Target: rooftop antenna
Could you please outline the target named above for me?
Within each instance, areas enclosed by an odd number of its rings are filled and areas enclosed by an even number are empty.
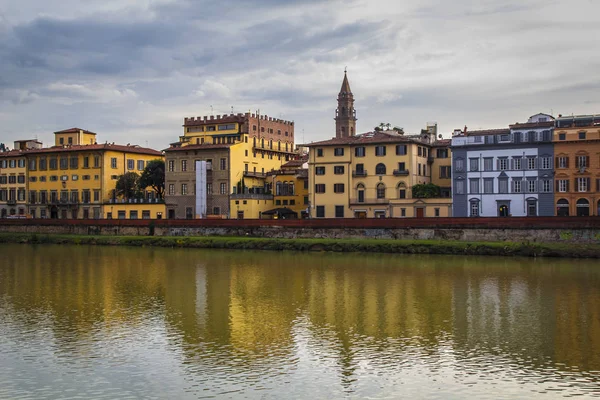
[[[210,105],[211,111],[211,117],[213,114],[213,107],[214,106]]]
[[[231,106],[231,114],[235,113],[234,112],[234,108],[235,107]]]

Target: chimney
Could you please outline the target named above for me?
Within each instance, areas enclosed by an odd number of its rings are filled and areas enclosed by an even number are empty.
[[[467,126],[465,125],[463,132],[466,136],[467,133]]]

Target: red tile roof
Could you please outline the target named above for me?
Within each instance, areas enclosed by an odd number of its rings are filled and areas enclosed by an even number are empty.
[[[56,134],[69,133],[78,133],[81,131],[83,131],[83,133],[96,135],[96,133],[79,128],[75,127],[73,128],[67,129],[65,130],[53,132]]]
[[[510,134],[510,129],[504,128],[500,128],[502,129],[489,129],[485,130],[467,131],[465,135],[466,136],[476,136],[493,135],[506,134]]]
[[[15,149],[8,151],[4,152],[0,152],[0,157],[12,157],[24,155],[22,150],[13,150]]]
[[[133,153],[162,156],[162,152],[153,149],[134,146],[110,144],[106,143],[106,144],[75,145],[60,146],[56,146],[40,149],[30,149],[22,151],[22,153],[32,154],[43,153],[65,152],[88,151],[112,151]]]
[[[536,128],[553,127],[554,125],[554,121],[548,121],[544,122],[522,123],[518,123],[508,126],[512,129],[525,129]]]

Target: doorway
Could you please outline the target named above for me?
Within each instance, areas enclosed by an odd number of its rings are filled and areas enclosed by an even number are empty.
[[[169,209],[168,212],[168,219],[175,219],[175,209]]]
[[[416,217],[419,218],[424,218],[425,214],[425,209],[421,207],[417,208],[416,209]]]
[[[58,210],[56,206],[53,206],[50,211],[50,218],[53,219],[58,219]]]
[[[590,211],[589,202],[587,199],[579,199],[576,204],[577,212],[577,216],[588,216],[590,215]]]
[[[537,216],[537,202],[534,200],[528,200],[527,203],[527,216]]]
[[[237,214],[237,219],[244,219],[244,211],[238,211]]]
[[[498,208],[498,216],[501,217],[508,217],[510,214],[509,206],[505,204],[500,204]]]
[[[367,218],[367,214],[366,211],[355,211],[354,216],[356,218],[362,219]]]

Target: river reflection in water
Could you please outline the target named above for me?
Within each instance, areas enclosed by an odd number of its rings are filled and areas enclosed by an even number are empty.
[[[23,399],[64,398],[205,398],[316,399],[349,398],[392,399],[400,398],[479,399],[552,398],[568,396],[600,397],[600,265],[598,261],[390,255],[314,254],[209,250],[32,245],[0,245],[0,398]]]

